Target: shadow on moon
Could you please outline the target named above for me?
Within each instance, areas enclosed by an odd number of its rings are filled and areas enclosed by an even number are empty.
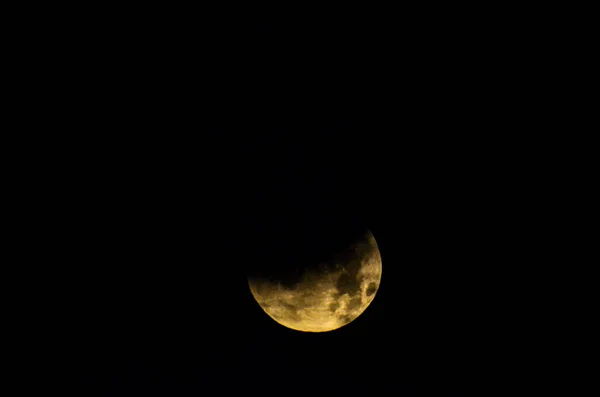
[[[370,231],[363,229],[360,234],[354,228],[337,235],[328,246],[321,239],[308,246],[301,252],[296,251],[290,256],[273,256],[270,261],[261,262],[261,266],[248,275],[248,281],[253,296],[264,311],[278,323],[292,329],[309,332],[323,332],[336,329],[356,319],[369,305],[374,298],[380,282],[382,270],[381,257],[374,237]]]

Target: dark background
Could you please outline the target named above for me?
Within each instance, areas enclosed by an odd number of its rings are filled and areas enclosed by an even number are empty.
[[[48,175],[48,232],[59,241],[50,249],[62,262],[66,320],[55,325],[74,348],[72,379],[84,379],[84,395],[181,395],[244,393],[267,395],[329,393],[416,395],[434,390],[442,395],[459,395],[480,388],[482,378],[498,375],[502,350],[508,347],[514,325],[501,321],[506,315],[501,303],[511,297],[501,280],[515,270],[510,266],[512,251],[524,241],[515,237],[514,215],[526,204],[513,192],[527,177],[514,178],[516,162],[529,143],[519,136],[515,113],[522,111],[509,98],[510,66],[497,56],[497,34],[480,20],[460,25],[440,11],[362,28],[350,20],[334,27],[325,20],[313,25],[253,22],[228,27],[168,19],[164,25],[142,18],[124,17],[118,29],[67,30],[68,41],[60,41],[44,60],[59,65],[51,75],[56,86],[46,91],[55,109],[42,117],[61,132],[35,142],[41,147],[50,147],[53,167],[39,171]],[[383,260],[383,281],[372,304],[358,319],[337,331],[320,334],[299,333],[278,325],[263,312],[251,296],[246,277],[249,268],[264,263],[275,266],[310,257],[311,250],[326,249],[347,232],[369,228],[377,240]]]
[[[327,128],[328,120],[314,120],[318,138],[302,139],[303,134],[275,128],[270,132],[233,140],[210,134],[199,145],[196,140],[182,144],[180,159],[177,151],[158,160],[163,147],[150,158],[128,159],[138,165],[115,163],[95,174],[86,172],[77,205],[81,207],[76,248],[81,264],[76,274],[78,310],[72,335],[80,342],[84,372],[92,388],[130,393],[134,390],[204,390],[207,386],[235,390],[242,384],[266,394],[288,387],[294,392],[364,390],[393,390],[449,382],[459,387],[476,367],[476,350],[494,342],[483,337],[483,312],[490,309],[480,299],[489,277],[489,266],[497,266],[487,249],[488,237],[482,224],[489,209],[472,202],[477,193],[477,175],[450,177],[446,154],[395,156],[380,142],[364,142],[362,126]],[[349,232],[369,227],[379,243],[384,269],[381,287],[369,309],[352,324],[329,334],[306,334],[285,329],[266,316],[252,298],[245,278],[249,268],[294,265],[315,251],[337,245]],[[351,134],[361,139],[349,146]],[[203,155],[188,152],[195,146]],[[389,156],[388,161],[377,160],[378,156]]]
[[[375,138],[363,124],[353,124],[350,118],[332,125],[330,119],[312,119],[316,137],[305,138],[305,126],[294,132],[280,126],[234,138],[218,132],[174,142],[168,138],[150,153],[132,155],[133,147],[118,160],[98,160],[97,170],[83,170],[73,204],[78,210],[73,239],[64,242],[74,248],[76,270],[70,277],[75,285],[74,328],[69,330],[80,349],[81,368],[90,388],[128,395],[137,389],[159,393],[214,388],[233,391],[243,387],[268,395],[290,388],[294,394],[317,390],[374,392],[407,391],[436,387],[454,391],[476,380],[481,360],[489,359],[497,347],[494,325],[487,322],[497,309],[489,300],[489,291],[502,264],[501,248],[497,248],[498,231],[491,228],[502,210],[489,199],[485,179],[490,177],[484,166],[450,142],[442,149],[429,142],[402,142],[402,132],[392,141]],[[346,233],[368,227],[379,243],[384,267],[381,287],[369,309],[350,325],[332,333],[312,335],[285,329],[266,316],[252,298],[245,278],[249,267],[295,264],[316,250],[334,246]]]

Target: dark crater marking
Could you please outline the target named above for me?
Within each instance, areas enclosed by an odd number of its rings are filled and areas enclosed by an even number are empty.
[[[368,296],[372,296],[377,290],[377,284],[374,282],[370,282],[368,286],[366,291],[366,295]]]

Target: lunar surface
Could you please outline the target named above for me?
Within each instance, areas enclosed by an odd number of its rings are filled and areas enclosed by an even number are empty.
[[[248,278],[251,292],[260,306],[270,317],[283,326],[299,331],[312,332],[323,332],[337,329],[355,320],[372,302],[379,287],[382,273],[382,265],[380,253],[374,237],[368,230],[364,236],[337,255],[313,268],[305,270],[295,285],[287,286],[275,281],[262,278]]]

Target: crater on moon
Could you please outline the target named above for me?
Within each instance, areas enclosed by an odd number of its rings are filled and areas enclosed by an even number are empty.
[[[367,308],[374,298],[380,283],[382,272],[381,256],[375,239],[371,232],[367,230],[346,247],[315,266],[310,266],[294,269],[292,279],[281,275],[267,276],[248,276],[249,287],[254,297],[263,310],[278,323],[292,329],[309,332],[321,332],[330,331],[341,327],[356,319]]]

